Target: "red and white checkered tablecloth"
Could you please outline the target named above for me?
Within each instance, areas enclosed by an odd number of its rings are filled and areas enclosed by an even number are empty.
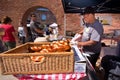
[[[16,77],[20,80],[81,80],[87,75],[84,73],[71,73],[67,74],[63,73],[65,74],[47,74],[41,75],[43,74],[39,75],[23,75],[21,74],[17,75],[13,75]]]

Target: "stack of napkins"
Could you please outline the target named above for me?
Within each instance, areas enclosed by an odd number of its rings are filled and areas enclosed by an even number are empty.
[[[81,41],[81,36],[82,38],[81,34],[76,33],[75,35],[70,42],[71,45],[76,45],[77,43],[77,42]]]
[[[71,42],[74,41],[80,41],[82,36],[80,35],[82,34],[76,33],[74,37],[72,38]]]

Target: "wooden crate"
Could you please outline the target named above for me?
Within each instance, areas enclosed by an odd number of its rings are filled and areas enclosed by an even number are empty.
[[[29,47],[34,45],[38,46],[42,44],[50,44],[47,42],[44,42],[40,43],[27,43],[19,46],[15,48],[5,52],[1,54],[0,53],[0,58],[2,62],[2,74],[41,74],[58,73],[69,73],[73,72],[74,68],[74,56],[73,51],[67,52],[53,52],[46,54],[30,53],[29,51]],[[36,62],[32,61],[30,57],[32,56],[44,56],[45,58],[43,62],[42,63],[38,62]]]

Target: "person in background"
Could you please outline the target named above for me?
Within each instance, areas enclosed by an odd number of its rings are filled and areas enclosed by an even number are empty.
[[[38,37],[43,37],[44,31],[43,32],[44,27],[42,26],[41,25],[38,21],[37,23],[37,16],[35,14],[31,14],[30,28],[32,36],[31,42],[32,41],[33,41]]]
[[[115,66],[117,66],[117,64],[116,63],[119,63],[119,66],[120,66],[120,56],[115,56],[115,55],[107,55],[103,57],[101,61],[101,65],[103,68],[104,69],[105,73],[104,73],[104,80],[116,80],[116,79],[108,79],[109,78],[110,70],[115,69]],[[120,69],[119,69],[120,67],[118,67],[118,70],[117,70],[115,73],[119,75],[118,72],[120,72]],[[120,80],[120,77],[119,77],[119,80]],[[117,72],[117,71],[119,71]],[[117,75],[116,75],[117,76]],[[114,76],[113,77],[114,77]],[[117,80],[118,80],[118,79]]]
[[[16,47],[16,42],[17,36],[15,32],[15,30],[12,24],[11,25],[12,21],[11,18],[7,16],[5,16],[2,20],[1,28],[3,28],[5,32],[6,33],[2,36],[2,40],[4,44],[8,50]]]
[[[101,65],[103,67],[104,71],[105,71],[104,80],[108,80],[109,77],[109,74],[110,74],[110,70],[115,69],[115,66],[117,66],[117,64],[115,62],[119,63],[119,66],[120,66],[120,35],[118,37],[115,38],[117,42],[117,47],[116,47],[116,54],[113,55],[106,55],[102,58],[102,60],[101,60]],[[117,73],[120,72],[120,70],[117,70],[115,73],[117,74]],[[119,80],[120,80],[120,77],[119,77]],[[120,68],[120,67],[118,69]],[[117,72],[117,71],[119,71]],[[114,63],[113,62],[114,62]],[[116,76],[117,76],[117,75]],[[112,80],[112,79],[111,79]],[[115,80],[115,79],[114,79]],[[118,80],[118,79],[117,79]]]
[[[4,48],[1,38],[1,34],[0,36],[0,53],[4,52]]]
[[[46,25],[44,29],[44,34],[48,36],[49,35],[50,35],[49,29],[49,25]]]
[[[94,8],[90,7],[86,7],[83,13],[82,12],[84,22],[85,22],[83,31],[82,32],[82,37],[81,41],[76,42],[78,46],[78,47],[82,47],[84,52],[87,54],[91,55],[89,56],[88,57],[88,58],[94,68],[95,68],[97,59],[98,59],[101,49],[101,41],[103,33],[104,29],[103,31],[103,26],[95,17],[95,13]]]
[[[18,35],[20,43],[24,44],[25,42],[26,34],[24,28],[23,23],[20,22],[18,29]]]
[[[5,49],[2,41],[2,37],[4,34],[4,30],[5,29],[1,28],[1,22],[0,24],[0,54],[2,51],[3,53]]]
[[[1,20],[0,22],[0,27],[1,25]]]

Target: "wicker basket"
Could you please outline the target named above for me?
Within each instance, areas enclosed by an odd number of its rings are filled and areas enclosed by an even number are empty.
[[[70,52],[54,52],[46,54],[30,53],[29,52],[29,47],[33,45],[50,44],[46,42],[41,42],[43,43],[27,43],[19,46],[15,48],[5,52],[1,54],[0,53],[0,58],[2,62],[2,74],[41,74],[58,73],[68,73],[73,72],[74,68],[74,55],[72,51]],[[42,63],[38,62],[36,62],[32,61],[30,57],[32,56],[44,56],[45,58],[43,62]]]

